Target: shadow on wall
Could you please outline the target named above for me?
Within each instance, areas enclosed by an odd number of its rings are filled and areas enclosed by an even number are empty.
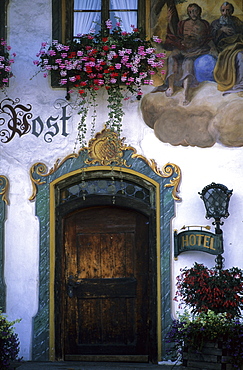
[[[145,94],[141,102],[141,110],[145,123],[154,130],[156,137],[161,141],[175,146],[179,145],[183,146],[212,147],[216,142],[228,147],[239,147],[243,146],[243,123],[242,119],[243,109],[243,92],[223,95],[222,97],[222,92],[218,91],[216,82],[203,82],[196,88],[192,89],[191,94],[191,101],[189,105],[183,107],[183,100],[184,98],[182,89],[177,89],[172,97],[166,97],[164,91]]]

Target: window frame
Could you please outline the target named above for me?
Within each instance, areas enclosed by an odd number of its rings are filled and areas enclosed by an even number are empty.
[[[2,9],[4,10],[0,12],[0,40],[2,37],[5,41],[7,37],[7,8],[9,1],[10,0],[0,0],[0,9]]]
[[[66,42],[73,39],[73,8],[74,0],[52,0],[52,12],[53,16],[52,27],[52,39],[57,40],[62,43]],[[146,13],[148,12],[148,4],[151,1],[145,0],[138,0],[139,7],[138,8],[138,28],[141,28],[144,34],[148,36],[150,32],[148,28]],[[103,9],[102,14],[102,23],[108,19],[109,14],[109,10],[107,6],[109,0],[107,0]]]

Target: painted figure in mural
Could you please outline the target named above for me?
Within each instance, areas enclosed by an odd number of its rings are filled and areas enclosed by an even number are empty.
[[[166,39],[163,45],[164,49],[171,51],[171,53],[168,58],[168,62],[166,86],[160,86],[154,89],[153,92],[164,91],[167,97],[172,97],[176,85],[183,86],[184,90],[184,98],[183,105],[188,105],[190,101],[189,96],[189,91],[190,87],[197,86],[198,82],[195,76],[195,72],[194,63],[197,58],[204,55],[212,54],[213,46],[211,39],[209,22],[201,18],[202,9],[197,3],[190,3],[187,8],[187,12],[188,18],[184,20],[179,21],[177,10],[175,4],[168,6],[167,16],[168,20]]]
[[[212,22],[211,27],[213,40],[219,53],[217,62],[214,71],[214,76],[215,80],[218,84],[218,89],[226,93],[243,91],[243,22],[237,17],[233,16],[234,6],[228,2],[224,2],[220,8],[221,15],[220,18]]]
[[[202,10],[200,6],[194,3],[188,5],[187,10],[188,18],[178,22],[177,29],[172,28],[170,24],[172,18],[174,9],[168,9],[168,30],[165,45],[166,47],[170,46],[174,47],[168,59],[168,70],[167,74],[168,84],[168,88],[165,93],[168,97],[172,96],[174,89],[175,79],[179,79],[183,83],[184,91],[184,100],[183,104],[186,105],[189,103],[189,87],[197,84],[197,83],[194,73],[194,62],[199,56],[207,54],[210,52],[210,26],[208,22],[201,18]]]
[[[160,33],[156,33],[160,31],[160,27],[161,25],[159,20],[160,14],[164,6],[167,5],[167,8],[173,10],[173,18],[171,19],[170,26],[174,28],[175,27],[176,27],[179,21],[179,18],[178,13],[176,10],[176,5],[177,3],[181,3],[186,1],[188,0],[180,0],[182,1],[176,0],[152,0],[151,3],[152,3],[151,14],[151,27],[153,30],[153,34],[160,37]],[[159,29],[156,28],[158,27]]]

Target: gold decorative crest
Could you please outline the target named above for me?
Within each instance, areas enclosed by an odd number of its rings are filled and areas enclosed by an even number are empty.
[[[126,165],[126,160],[122,159],[123,155],[123,150],[128,148],[123,144],[124,138],[120,139],[117,133],[106,128],[104,128],[101,132],[97,133],[94,138],[89,141],[88,149],[88,153],[91,159],[91,160],[87,159],[84,163],[90,164],[99,163],[102,165],[111,165],[109,164]]]

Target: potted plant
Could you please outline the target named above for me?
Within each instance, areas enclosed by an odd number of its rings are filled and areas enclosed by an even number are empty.
[[[129,94],[135,94],[139,100],[142,94],[142,85],[147,85],[154,84],[150,76],[158,72],[164,74],[163,68],[165,53],[157,53],[152,41],[159,43],[162,41],[156,36],[151,41],[144,38],[141,31],[131,26],[131,33],[123,32],[119,21],[113,29],[110,19],[106,22],[106,30],[103,29],[97,34],[92,33],[81,35],[75,40],[64,45],[55,40],[50,45],[46,42],[42,43],[41,49],[37,55],[39,59],[33,62],[44,72],[44,77],[47,77],[50,72],[60,86],[66,87],[67,91],[66,99],[69,99],[71,93],[78,92],[78,98],[80,121],[78,129],[79,133],[78,137],[81,144],[85,144],[84,140],[86,132],[86,119],[90,108],[92,108],[92,128],[93,134],[97,111],[96,110],[97,104],[96,99],[98,90],[105,88],[107,93],[107,106],[109,111],[106,123],[106,127],[120,133],[121,129],[121,124],[124,113],[123,108],[123,99],[129,99]]]
[[[11,66],[13,62],[14,64],[14,59],[13,59],[16,55],[14,52],[11,57],[10,54],[11,47],[7,45],[6,41],[2,39],[0,41],[0,88],[3,88],[9,85],[9,80],[13,75],[11,70]]]
[[[209,269],[202,264],[195,263],[193,267],[182,269],[180,274],[177,278],[177,290],[175,300],[181,299],[180,308],[185,305],[188,308],[173,321],[170,329],[167,335],[166,341],[171,343],[170,353],[174,354],[179,352],[184,366],[189,368],[202,369],[210,368],[219,369],[226,369],[226,363],[229,369],[240,369],[243,364],[243,324],[241,310],[243,307],[243,271],[237,267],[233,267],[229,269],[218,270],[214,268]]]
[[[3,370],[14,369],[21,365],[20,361],[22,360],[18,358],[19,348],[19,342],[18,335],[15,333],[13,325],[21,320],[9,321],[4,314],[0,310],[0,369]]]

